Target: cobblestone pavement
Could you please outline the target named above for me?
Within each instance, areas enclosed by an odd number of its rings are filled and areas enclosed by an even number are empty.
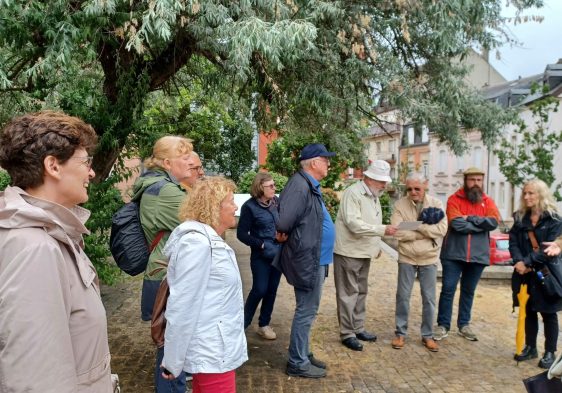
[[[516,317],[511,311],[511,295],[509,283],[481,281],[478,288],[473,309],[473,328],[480,340],[472,343],[452,332],[442,343],[439,353],[431,353],[423,347],[419,334],[421,303],[417,282],[412,294],[409,336],[403,350],[391,349],[390,342],[394,335],[394,306],[397,266],[390,258],[382,256],[371,265],[366,327],[378,335],[377,343],[366,343],[363,352],[354,352],[342,346],[339,340],[336,314],[335,291],[332,274],[326,281],[318,317],[313,327],[312,348],[316,357],[328,362],[328,378],[317,380],[290,378],[284,373],[290,329],[294,308],[294,296],[292,288],[282,279],[271,324],[278,336],[277,340],[267,341],[256,335],[257,319],[247,332],[250,360],[237,371],[238,393],[283,392],[391,393],[406,392],[494,392],[499,393],[525,392],[521,379],[541,372],[537,365],[538,359],[518,364],[513,360]],[[139,301],[142,277],[126,279],[115,287],[103,287],[103,299],[107,309],[109,337],[112,356],[112,370],[120,375],[123,392],[153,393],[154,348],[149,335],[149,324],[140,321]],[[236,250],[246,295],[250,288],[249,249],[237,241],[233,231],[228,231],[227,242]],[[542,323],[539,335],[539,353],[543,348]]]

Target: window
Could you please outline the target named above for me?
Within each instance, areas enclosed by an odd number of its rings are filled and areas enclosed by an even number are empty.
[[[396,143],[394,139],[390,139],[392,140],[389,140],[388,145],[388,149],[390,153],[395,153],[395,143]]]
[[[496,198],[496,194],[495,196],[496,191],[496,187],[495,182],[491,182],[488,194],[491,198],[495,200]]]
[[[465,163],[464,156],[457,156],[456,159],[456,168],[457,172],[463,172],[465,168]]]
[[[499,188],[498,203],[498,207],[499,207],[503,208],[505,204],[505,184],[504,182],[500,182]]]
[[[474,147],[473,152],[473,166],[477,167],[478,168],[482,168],[482,148],[477,146],[478,147]]]
[[[427,160],[425,160],[423,161],[422,172],[423,174],[426,178],[427,180],[429,177],[429,164]]]
[[[410,126],[408,129],[408,145],[411,145],[415,143],[414,141],[415,139],[415,131],[413,126]]]
[[[429,130],[426,125],[422,126],[421,135],[421,142],[424,143],[428,142],[429,140]]]
[[[381,153],[382,149],[382,146],[381,142],[376,142],[376,151],[377,153]]]
[[[447,165],[447,158],[446,151],[444,150],[440,150],[439,153],[438,168],[438,172],[441,173],[445,173]]]

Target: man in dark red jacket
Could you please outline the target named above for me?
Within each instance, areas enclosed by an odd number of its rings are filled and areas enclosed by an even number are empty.
[[[475,291],[483,270],[489,263],[489,232],[497,228],[500,216],[494,201],[483,192],[484,172],[477,168],[468,168],[464,173],[464,186],[455,193],[449,197],[447,204],[447,216],[449,224],[449,230],[444,239],[440,257],[443,268],[442,283],[437,321],[438,326],[434,335],[435,340],[441,340],[448,336],[451,324],[453,301],[457,285],[460,279],[461,289],[457,322],[458,334],[471,341],[477,341],[477,337],[469,326],[474,295]]]

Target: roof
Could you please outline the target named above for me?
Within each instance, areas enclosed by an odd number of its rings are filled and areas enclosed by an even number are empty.
[[[547,65],[544,72],[542,73],[496,85],[481,90],[483,95],[487,99],[495,102],[503,107],[510,107],[526,105],[544,96],[544,92],[540,91],[532,93],[531,89],[533,84],[543,85],[548,86],[549,94],[555,90],[558,90],[562,84],[562,58],[556,63]]]

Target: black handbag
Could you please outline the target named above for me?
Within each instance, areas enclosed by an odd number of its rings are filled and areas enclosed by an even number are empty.
[[[562,392],[562,379],[556,378],[548,379],[547,374],[547,370],[537,375],[533,376],[522,380],[528,393],[558,393]]]
[[[541,270],[537,271],[537,275],[539,278],[544,295],[548,298],[555,300],[562,298],[562,263],[559,257],[549,259],[549,262],[544,264],[544,266]],[[536,252],[540,249],[534,232],[530,230],[528,233],[532,248]]]
[[[544,268],[540,270],[543,278],[542,283],[545,293],[548,297],[556,299],[562,298],[562,265],[559,258],[557,258],[546,264]]]

